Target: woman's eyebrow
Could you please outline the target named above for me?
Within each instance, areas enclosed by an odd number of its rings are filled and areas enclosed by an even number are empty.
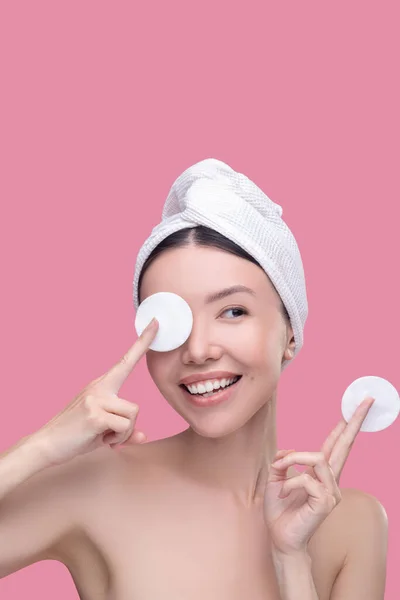
[[[251,294],[255,296],[255,291],[243,285],[234,285],[227,288],[225,288],[217,292],[211,294],[206,297],[205,302],[207,304],[211,303],[218,300],[222,299],[234,293],[243,292]]]

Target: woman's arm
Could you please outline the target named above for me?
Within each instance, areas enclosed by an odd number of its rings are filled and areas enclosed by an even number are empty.
[[[301,552],[291,555],[283,555],[273,550],[272,555],[280,592],[280,600],[319,600],[312,576],[311,569],[312,562],[310,555],[306,552]]]
[[[335,581],[331,595],[330,600],[384,600],[386,577],[386,563],[388,540],[388,518],[384,508],[377,498],[360,490],[352,489],[350,500],[352,504],[346,526],[348,534],[347,555],[342,568]]]

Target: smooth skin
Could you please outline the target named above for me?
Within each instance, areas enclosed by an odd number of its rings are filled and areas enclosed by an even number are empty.
[[[215,248],[186,247],[170,250],[156,258],[142,279],[141,300],[161,290],[180,294],[190,305],[195,319],[190,337],[180,348],[162,354],[148,349],[156,332],[134,345],[109,372],[95,380],[59,415],[23,445],[33,452],[39,438],[53,468],[41,472],[0,500],[0,577],[37,560],[51,558],[62,561],[68,568],[84,600],[178,598],[220,600],[278,600],[275,574],[269,551],[272,544],[289,545],[309,539],[308,547],[313,565],[313,575],[320,600],[383,600],[387,525],[383,508],[377,499],[359,490],[341,489],[342,501],[318,522],[313,518],[296,539],[297,513],[304,506],[299,503],[294,512],[290,511],[292,499],[305,492],[296,487],[274,507],[283,507],[284,519],[264,515],[264,496],[269,478],[280,474],[270,466],[276,456],[276,403],[282,360],[293,358],[294,334],[281,315],[279,297],[263,271],[255,264]],[[143,444],[135,430],[137,415],[132,402],[118,398],[119,391],[144,353],[152,380],[171,407],[190,425],[176,436]],[[179,386],[180,379],[190,374],[224,369],[242,375],[235,395],[228,403],[205,409],[192,406]],[[239,283],[252,289],[255,294],[237,293],[207,304],[206,297],[211,293]],[[288,487],[300,475],[293,466],[305,458],[294,452],[285,475]],[[283,487],[282,479],[271,489],[277,504],[277,489]],[[320,462],[313,451],[303,451],[313,456],[312,469]],[[289,527],[280,527],[286,518]],[[141,396],[137,406],[147,401]]]

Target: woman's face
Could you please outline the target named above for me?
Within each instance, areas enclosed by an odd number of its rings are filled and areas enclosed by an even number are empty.
[[[215,437],[224,435],[241,427],[262,407],[275,391],[281,372],[281,364],[286,347],[295,348],[290,342],[292,333],[280,311],[280,299],[264,271],[253,263],[219,249],[193,246],[169,249],[155,259],[143,276],[140,292],[141,301],[158,292],[165,291],[176,293],[188,303],[193,313],[193,326],[190,336],[182,346],[169,352],[148,351],[146,355],[147,365],[151,376],[161,393],[169,403],[198,434]],[[188,376],[204,372],[210,373],[223,370],[242,376],[235,393],[228,401],[211,407],[200,408],[191,404],[179,384],[180,380]],[[239,284],[250,288],[254,293],[238,292],[213,302],[206,302],[207,296],[234,285]]]

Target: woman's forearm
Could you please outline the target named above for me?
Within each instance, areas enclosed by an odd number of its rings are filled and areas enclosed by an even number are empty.
[[[311,557],[306,551],[291,555],[283,555],[276,551],[272,551],[272,555],[279,587],[281,600],[319,600],[312,576],[311,565]]]
[[[2,499],[10,492],[20,484],[28,479],[38,472],[46,468],[49,464],[45,456],[44,451],[40,444],[31,436],[25,436],[10,448],[0,454],[0,509]]]

